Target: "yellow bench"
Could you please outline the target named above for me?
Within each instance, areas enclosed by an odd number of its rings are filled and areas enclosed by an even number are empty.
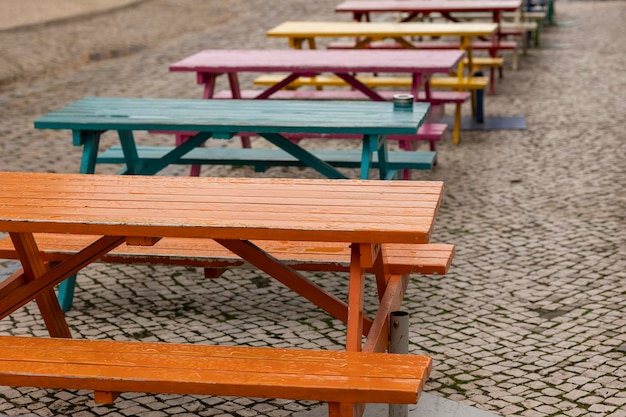
[[[454,76],[447,77],[431,77],[431,87],[435,88],[439,87],[466,90],[484,89],[488,85],[489,77],[465,77],[461,78]],[[361,76],[356,78],[361,82],[370,87],[411,88],[412,82],[411,77],[401,76]],[[289,86],[296,88],[305,86],[324,87],[345,87],[349,85],[341,78],[334,76],[316,76],[314,77],[301,77],[293,81]],[[265,74],[258,77],[254,80],[254,85],[272,85],[281,81],[285,77],[281,75]]]

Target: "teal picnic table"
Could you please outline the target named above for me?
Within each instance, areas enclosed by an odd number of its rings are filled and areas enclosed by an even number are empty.
[[[415,134],[425,118],[429,108],[428,103],[413,103],[408,107],[396,108],[391,102],[299,101],[247,101],[184,99],[118,98],[91,97],[81,99],[67,106],[38,118],[34,124],[37,129],[71,129],[74,145],[83,147],[80,173],[94,173],[98,163],[125,164],[120,174],[154,175],[171,164],[186,164],[252,165],[260,171],[272,166],[303,166],[312,168],[329,178],[348,178],[337,167],[360,168],[360,179],[369,179],[370,170],[378,168],[380,179],[392,179],[400,169],[430,169],[435,161],[435,152],[389,152],[385,135],[398,134]],[[310,151],[284,137],[281,133],[353,134],[362,136],[362,151],[338,150]],[[253,132],[275,145],[278,149],[259,149],[199,148],[208,138],[229,139],[241,132]],[[137,146],[133,131],[156,131],[196,132],[189,140],[174,147],[156,146]],[[120,144],[101,153],[99,148],[101,135],[107,131],[117,131]]]

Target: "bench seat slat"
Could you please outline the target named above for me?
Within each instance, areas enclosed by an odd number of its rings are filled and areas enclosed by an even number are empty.
[[[178,164],[202,165],[200,164],[247,166],[252,166],[261,171],[273,166],[281,166],[300,167],[307,166],[293,156],[281,150],[272,149],[202,148],[195,148],[177,161]],[[429,170],[435,165],[436,153],[429,151],[403,152],[393,151],[388,153],[388,168],[392,170],[409,169],[416,169]],[[360,150],[312,150],[312,154],[333,166],[347,168],[360,168],[362,157]],[[159,159],[172,150],[174,147],[150,146],[138,146],[137,150],[141,160],[150,161]],[[121,146],[113,146],[102,153],[98,156],[97,163],[120,164],[125,164],[123,152]],[[378,168],[378,156],[373,154],[372,168]]]
[[[69,364],[103,366],[122,366],[140,368],[170,368],[174,370],[192,370],[199,367],[206,371],[267,372],[278,369],[282,375],[302,374],[305,369],[309,375],[342,375],[347,368],[367,377],[383,377],[395,369],[403,368],[407,377],[421,377],[423,370],[413,368],[408,364],[401,362],[389,364],[385,362],[377,364],[361,359],[355,354],[348,364],[347,357],[340,358],[346,363],[334,363],[328,361],[329,357],[335,359],[340,355],[306,355],[301,351],[292,352],[288,349],[241,349],[237,347],[210,346],[206,348],[179,350],[180,346],[173,347],[164,343],[143,343],[120,344],[115,341],[107,343],[87,343],[80,341],[76,343],[55,343],[53,348],[46,343],[41,347],[34,343],[27,348],[23,346],[3,344],[1,360],[8,362],[25,362],[35,364]],[[423,357],[422,366],[427,366],[428,360]],[[254,368],[250,370],[250,363],[254,363]]]
[[[223,268],[247,266],[240,258],[211,239],[191,239],[163,238],[153,246],[131,246],[124,244],[115,249],[102,258],[102,262],[119,263],[167,264],[211,268]],[[348,272],[350,262],[350,245],[331,242],[314,242],[310,243],[279,241],[255,241],[254,243],[290,266],[298,270]],[[386,244],[390,272],[396,274],[445,274],[449,269],[454,251],[454,246],[445,244]],[[97,239],[97,236],[56,234],[36,234],[35,237],[44,259],[50,262],[60,262]],[[17,259],[17,254],[9,237],[0,240],[0,259]]]
[[[436,77],[431,79],[431,86],[434,88],[447,88],[467,90],[481,90],[486,88],[489,83],[489,77],[483,76],[462,77],[461,79],[455,76],[451,76],[449,77]]]
[[[234,347],[156,343],[30,338],[0,336],[0,349],[4,354],[0,360],[0,384],[14,386],[35,386],[45,388],[89,389],[98,391],[172,393],[183,394],[240,396],[345,402],[416,403],[431,369],[431,359],[425,356],[333,351],[315,351],[268,348]]]
[[[491,41],[475,41],[471,43],[472,49],[477,50],[497,51],[504,50],[517,50],[517,43],[514,41],[501,40],[495,43]],[[460,46],[458,41],[417,41],[412,43],[416,49],[459,49]],[[406,47],[400,43],[387,41],[376,41],[369,44],[364,48],[371,49],[406,49]],[[333,41],[328,44],[328,49],[354,49],[356,44],[354,41]]]
[[[449,77],[433,77],[430,81],[431,87],[436,88],[483,89],[489,84],[489,77],[476,76],[459,78],[455,76]],[[411,77],[397,76],[372,76],[368,77],[359,77],[359,80],[366,85],[372,87],[399,87],[410,88],[412,83]],[[348,86],[345,82],[338,77],[330,76],[319,76],[315,77],[300,78],[291,84],[296,87],[303,86]],[[255,79],[254,83],[258,85],[273,85],[281,81],[283,77],[279,75],[265,74]],[[436,96],[437,92],[430,92]]]

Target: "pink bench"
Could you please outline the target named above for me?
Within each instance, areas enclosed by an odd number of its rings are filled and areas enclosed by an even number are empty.
[[[431,91],[428,99],[424,90],[417,93],[417,101],[427,102],[436,108],[448,104],[455,104],[455,120],[453,132],[453,141],[457,142],[460,135],[461,105],[471,98],[471,93],[467,91]],[[291,99],[306,100],[361,100],[365,99],[364,94],[359,91],[353,90],[279,90],[272,94],[271,99],[282,99],[287,100]],[[413,136],[412,140],[417,141],[423,140],[429,141],[431,150],[435,150],[435,142],[440,140],[441,136],[435,139],[433,134],[439,131],[443,132],[440,127],[429,129],[429,135],[425,136],[428,131],[420,129],[424,136],[420,136],[419,131],[417,136]],[[240,98],[245,99],[254,99],[264,92],[261,90],[240,90]],[[376,92],[389,101],[397,94],[405,94],[407,91],[381,91]],[[232,99],[232,91],[223,90],[213,94],[213,99]],[[408,143],[409,139],[407,136],[400,139],[391,139],[398,140]],[[403,149],[412,149],[412,144],[404,148],[402,144]]]

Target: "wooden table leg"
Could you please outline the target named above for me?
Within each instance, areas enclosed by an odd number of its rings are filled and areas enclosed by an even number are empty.
[[[334,72],[335,75],[343,80],[348,84],[355,89],[360,91],[368,97],[373,101],[386,101],[386,99],[380,95],[380,94],[357,79],[355,75],[348,73],[338,72]]]
[[[56,337],[72,337],[53,289],[54,286],[118,246],[125,241],[125,237],[109,236],[104,236],[75,255],[71,256],[52,268],[48,267],[41,257],[32,233],[9,233],[22,264],[23,272],[14,274],[0,285],[0,320],[34,299],[36,300],[50,335]]]
[[[362,336],[369,334],[372,324],[371,319],[365,317],[363,307],[365,275],[366,268],[371,268],[378,259],[377,245],[351,244],[351,260],[348,305],[322,289],[291,268],[285,265],[249,241],[216,239],[216,241],[251,264],[262,270],[323,309],[347,324],[346,351],[362,351]],[[365,408],[364,404],[342,403],[329,403],[329,416],[342,417],[362,417]]]
[[[48,267],[41,257],[32,234],[20,233],[9,233],[22,264],[25,282],[30,282],[38,278],[48,271]],[[40,295],[36,297],[37,304],[49,333],[51,337],[71,338],[72,336],[57,298],[54,290],[51,288],[46,290]]]
[[[345,323],[349,322],[348,311],[348,304],[317,285],[292,268],[283,264],[277,259],[249,241],[241,240],[219,239],[214,240],[252,265],[258,268],[325,311],[335,318],[340,320]],[[363,329],[363,334],[367,334],[372,323],[372,319],[363,315],[361,328]]]

